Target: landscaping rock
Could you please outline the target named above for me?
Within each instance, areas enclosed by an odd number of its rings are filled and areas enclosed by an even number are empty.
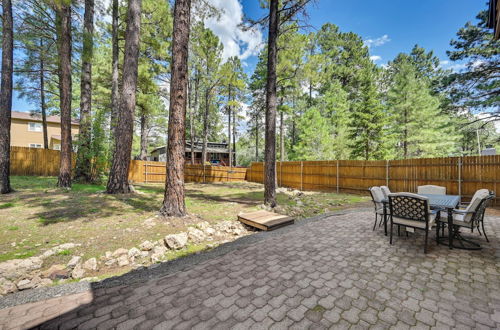
[[[151,262],[154,263],[155,263],[164,259],[164,257],[165,253],[169,250],[166,247],[162,246],[155,246],[153,250],[153,252],[151,256]]]
[[[71,269],[72,269],[79,263],[80,263],[82,258],[79,256],[73,256],[69,262],[67,263],[67,267]]]
[[[38,276],[34,276],[31,280],[29,279],[24,279],[20,280],[17,284],[17,288],[20,290],[24,290],[33,288],[37,286],[41,283],[41,278]]]
[[[106,251],[104,256],[105,260],[108,260],[112,259],[113,255],[114,254],[110,251]]]
[[[149,251],[153,249],[154,248],[154,244],[152,242],[148,241],[145,241],[141,243],[140,246],[139,246],[142,251]]]
[[[197,227],[201,230],[205,233],[205,234],[209,236],[213,236],[216,232],[214,228],[213,229],[207,221],[204,221],[199,223],[198,222]]]
[[[193,227],[189,227],[187,232],[189,240],[195,243],[198,243],[204,241],[206,237],[205,233],[201,230]]]
[[[82,267],[86,270],[95,271],[97,271],[98,267],[96,258],[91,258],[84,262]]]
[[[33,271],[41,268],[43,262],[42,258],[38,257],[31,257],[24,259],[14,259],[10,260],[0,263],[0,276],[9,280],[16,280],[22,276]]]
[[[133,260],[133,259],[141,254],[141,251],[135,247],[131,248],[128,252],[128,257]]]
[[[78,279],[83,278],[84,274],[85,276],[85,271],[82,267],[81,264],[77,264],[73,270],[71,274],[71,277],[75,279]]]
[[[31,281],[27,279],[22,279],[24,280],[20,280],[17,284],[17,287],[19,290],[23,290],[28,289],[34,287],[32,286],[31,285]]]
[[[37,287],[42,287],[49,286],[53,284],[53,280],[52,280],[48,278],[42,278],[40,282]],[[64,280],[66,279],[62,279],[60,280]]]
[[[0,278],[0,295],[3,295],[15,292],[18,290],[16,285],[11,281],[8,280],[4,278]]]
[[[82,244],[69,243],[65,243],[55,247],[56,252],[59,252],[65,250],[72,249],[81,245]]]
[[[244,234],[246,231],[245,227],[240,223],[239,222],[231,221],[224,221],[219,223],[215,226],[218,231],[224,233],[232,234],[238,236]]]
[[[113,258],[114,257],[119,257],[119,256],[124,254],[126,255],[128,254],[128,250],[123,248],[120,248],[116,250],[112,253]]]
[[[105,265],[109,267],[110,267],[117,263],[117,259],[108,259],[110,260],[105,261]]]
[[[183,232],[182,233],[176,234],[167,235],[164,239],[167,246],[171,249],[180,249],[187,245],[188,237],[187,233]]]
[[[41,255],[41,259],[42,258],[44,259],[49,257],[55,254],[55,250],[51,249],[50,249],[46,251]]]
[[[98,281],[98,277],[85,277],[87,278],[83,278],[79,281],[81,282],[85,282],[83,281],[89,282],[93,282]]]
[[[128,255],[121,255],[117,260],[119,268],[120,267],[121,267],[129,265],[129,260],[127,256]]]
[[[51,279],[51,280],[58,279],[68,278],[69,276],[69,272],[64,265],[52,265],[50,268],[42,272],[43,277]]]

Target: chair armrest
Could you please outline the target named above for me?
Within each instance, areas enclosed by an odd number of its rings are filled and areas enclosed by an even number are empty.
[[[455,209],[454,208],[453,213],[460,214],[465,214],[474,213],[474,211],[469,211],[457,209]]]

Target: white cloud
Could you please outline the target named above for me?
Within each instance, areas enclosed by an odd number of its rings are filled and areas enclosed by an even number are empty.
[[[451,62],[447,60],[441,60],[439,66],[443,69],[447,70],[451,70],[454,72],[458,72],[466,68],[466,64],[462,63],[459,63]]]
[[[390,41],[392,41],[391,40],[387,34],[384,35],[378,38],[372,39],[368,39],[364,40],[364,43],[368,48],[381,46]]]
[[[216,8],[220,9],[221,13],[219,17],[213,17],[206,20],[206,26],[212,30],[220,39],[224,46],[223,57],[225,59],[232,56],[238,56],[243,60],[258,53],[263,48],[263,39],[261,31],[257,29],[245,30],[240,26],[243,21],[243,10],[242,6],[238,0],[207,0]]]
[[[374,61],[372,62],[380,61],[382,59],[381,56],[375,55],[371,56],[370,55],[370,60]]]

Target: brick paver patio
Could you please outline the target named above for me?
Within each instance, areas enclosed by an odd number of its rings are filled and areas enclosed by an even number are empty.
[[[123,329],[201,329],[218,328],[222,329],[347,328],[434,328],[441,329],[500,328],[500,218],[487,216],[487,229],[490,239],[489,244],[475,233],[473,237],[483,243],[484,249],[480,251],[451,250],[435,243],[433,233],[428,255],[424,255],[422,235],[397,236],[392,247],[382,230],[372,232],[373,214],[368,212],[354,212],[348,214],[331,216],[286,228],[271,234],[264,234],[262,240],[237,247],[225,254],[192,266],[188,269],[144,282],[99,289],[0,310],[0,329],[39,327],[43,329],[68,329],[72,328]]]

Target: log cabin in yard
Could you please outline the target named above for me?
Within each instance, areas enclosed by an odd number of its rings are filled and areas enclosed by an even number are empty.
[[[207,162],[209,162],[213,165],[229,166],[229,156],[230,150],[227,142],[207,142]],[[154,149],[150,154],[150,160],[155,161],[166,161],[166,146],[162,146]],[[193,149],[195,156],[195,164],[202,164],[202,152],[203,142],[193,142]],[[191,145],[190,141],[186,141],[185,150],[185,155],[186,163],[190,163],[191,159]],[[235,159],[235,154],[233,150],[233,159]]]

